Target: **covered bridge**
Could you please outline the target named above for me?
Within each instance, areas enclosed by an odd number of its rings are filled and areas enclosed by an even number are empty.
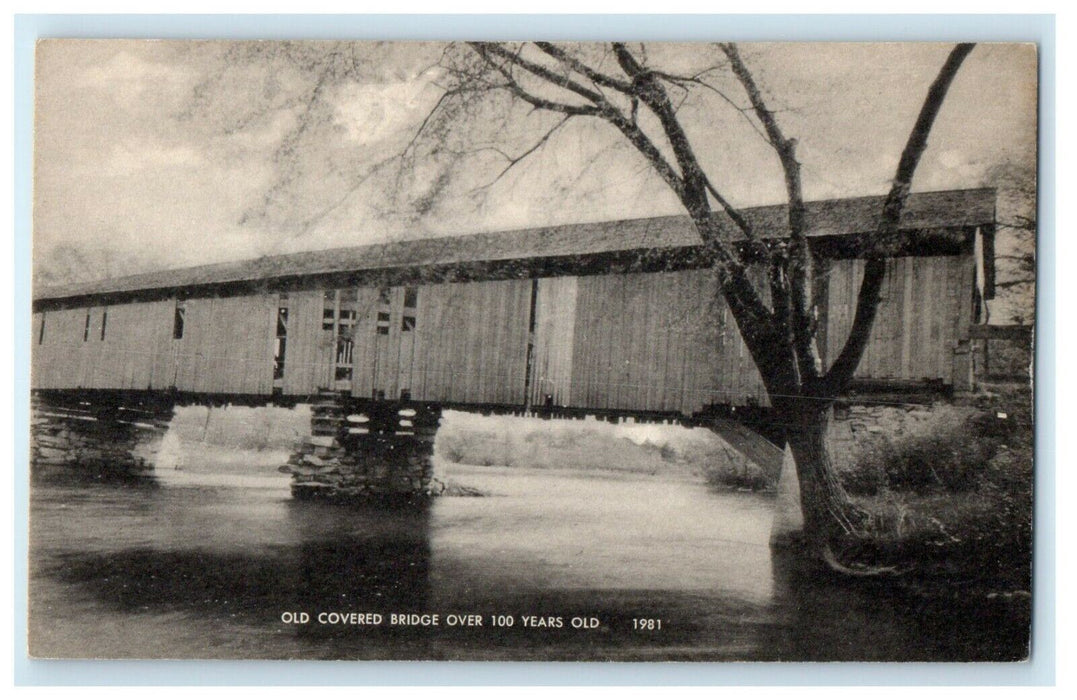
[[[32,389],[166,390],[214,395],[303,397],[328,389],[367,399],[407,399],[450,405],[520,406],[547,405],[602,411],[692,413],[713,405],[766,404],[764,389],[716,284],[689,218],[671,216],[377,244],[164,271],[38,290],[33,301]],[[902,242],[889,264],[883,302],[857,378],[881,382],[927,382],[965,389],[971,380],[967,338],[993,288],[994,190],[976,189],[911,195],[902,222]],[[817,201],[809,204],[812,244],[825,260],[819,279],[820,350],[826,363],[833,360],[848,334],[863,266],[861,242],[877,228],[882,197]],[[786,229],[784,206],[745,210],[757,231],[778,239]],[[734,238],[733,223],[719,217]]]

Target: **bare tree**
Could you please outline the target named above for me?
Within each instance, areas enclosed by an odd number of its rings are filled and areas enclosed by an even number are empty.
[[[876,238],[865,254],[866,266],[849,337],[829,369],[824,367],[816,344],[817,322],[813,279],[819,262],[810,237],[795,138],[789,138],[736,44],[719,44],[722,62],[690,75],[664,71],[650,64],[645,47],[619,43],[574,47],[549,43],[474,43],[449,46],[439,63],[447,78],[444,94],[422,124],[408,151],[414,159],[424,139],[441,149],[454,128],[470,128],[465,124],[493,100],[519,104],[557,117],[519,154],[500,152],[506,162],[500,176],[543,147],[569,120],[596,120],[613,129],[639,152],[683,205],[700,236],[722,293],[768,392],[775,420],[786,426],[786,439],[796,462],[808,543],[814,552],[834,566],[848,570],[841,553],[872,535],[872,516],[849,499],[832,466],[826,440],[831,404],[847,389],[868,342],[881,297],[888,251],[892,251],[914,174],[948,90],[973,44],[955,45],[929,88],[910,132],[882,210]],[[788,207],[788,227],[783,236],[754,230],[749,220],[714,186],[717,179],[707,172],[678,112],[685,96],[694,91],[712,91],[748,119],[773,150],[782,169]],[[712,77],[718,73],[732,76],[744,95],[733,99]],[[765,282],[756,286],[750,268],[757,265],[766,269]],[[739,232],[731,237],[716,214],[724,214]]]

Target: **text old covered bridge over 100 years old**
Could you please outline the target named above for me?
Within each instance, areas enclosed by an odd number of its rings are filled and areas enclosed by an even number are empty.
[[[377,244],[173,270],[37,290],[33,301],[34,460],[130,462],[144,432],[160,431],[176,403],[313,403],[310,433],[289,463],[296,496],[425,495],[431,488],[429,457],[442,408],[708,423],[708,418],[732,411],[765,418],[767,393],[709,271],[710,263],[688,216],[672,216]],[[902,218],[901,240],[888,261],[882,301],[854,389],[967,391],[974,383],[969,329],[984,320],[984,302],[994,294],[995,191],[979,189],[912,194]],[[864,242],[877,229],[881,196],[809,203],[810,235],[822,269],[816,280],[819,351],[824,363],[832,362],[848,336],[864,266]],[[754,228],[780,241],[787,219],[785,206],[746,209]],[[734,240],[735,226],[716,214]]]

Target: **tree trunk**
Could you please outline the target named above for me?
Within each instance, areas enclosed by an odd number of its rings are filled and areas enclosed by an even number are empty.
[[[830,556],[835,549],[839,550],[859,539],[865,532],[869,514],[852,502],[842,486],[832,463],[827,439],[830,417],[830,402],[807,398],[794,398],[775,403],[776,417],[785,427],[787,441],[795,462],[804,522],[804,535],[808,544],[816,553]]]

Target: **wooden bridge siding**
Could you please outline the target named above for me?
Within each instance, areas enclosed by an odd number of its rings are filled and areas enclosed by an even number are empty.
[[[78,387],[81,359],[77,352],[82,335],[86,309],[66,309],[45,312],[45,329],[43,341],[38,345],[42,313],[33,313],[34,331],[32,354],[31,387],[40,389]]]
[[[539,406],[544,404],[546,395],[550,395],[554,404],[560,406],[567,405],[570,399],[577,290],[577,277],[540,278],[536,283],[534,347],[532,357],[531,404]]]
[[[32,314],[31,381],[31,388],[36,389],[58,388],[65,386],[65,374],[63,365],[59,365],[56,360],[61,343],[66,345],[67,341],[62,340],[70,312],[66,310],[56,310],[43,313],[37,312]],[[43,317],[45,324],[44,338],[39,342]]]
[[[601,375],[602,368],[608,366],[608,352],[609,336],[607,332],[603,338],[603,331],[608,329],[601,319],[613,317],[613,312],[607,308],[611,295],[608,288],[611,282],[606,276],[581,277],[578,282],[577,305],[575,319],[570,406],[604,407],[605,402],[599,403],[602,396],[598,385],[609,378]]]
[[[356,342],[365,347],[369,345],[370,361],[373,367],[373,387],[375,391],[382,391],[387,399],[399,398],[398,388],[400,368],[400,351],[403,296],[403,290],[399,288],[390,288],[388,310],[390,316],[387,335],[378,335],[375,328],[369,328],[369,334],[356,338]],[[366,288],[364,296],[373,293],[372,303],[375,320],[378,312],[386,308],[377,297],[378,289]],[[361,389],[357,394],[362,395]]]
[[[361,287],[356,290],[356,320],[353,339],[353,368],[351,388],[352,395],[357,397],[372,398],[377,390],[390,388],[380,385],[379,380],[384,383],[389,379],[386,369],[387,362],[381,363],[387,358],[379,357],[380,341],[386,337],[376,335],[378,313],[381,308],[378,289],[371,287]],[[329,331],[321,331],[327,338],[326,342],[330,349],[326,356],[328,364],[324,372],[325,378],[322,382],[323,387],[331,386],[335,381],[333,363],[336,350]]]
[[[149,302],[104,307],[100,306],[50,311],[44,314],[46,326],[44,340],[38,345],[42,313],[33,314],[32,374],[32,388],[89,388],[132,389],[167,388],[169,379],[166,365],[157,361],[163,352],[167,352],[171,329],[173,306],[171,302]],[[101,323],[107,310],[106,338],[101,339]],[[90,315],[89,334],[84,342],[87,311]]]
[[[185,301],[186,314],[183,338],[173,341],[178,370],[175,385],[178,390],[206,393],[270,394],[273,386],[273,356],[278,298],[275,293],[223,298],[196,298]]]
[[[94,388],[111,388],[134,389],[167,388],[170,380],[166,367],[160,367],[156,358],[167,351],[171,340],[174,305],[169,301],[110,306],[108,312],[105,341],[99,342],[98,365],[103,373],[93,381]],[[98,315],[96,326],[99,339],[101,319]],[[94,340],[92,328],[90,343]]]
[[[868,346],[856,374],[857,378],[914,380],[939,379],[949,383],[953,378],[954,350],[960,340],[967,336],[972,317],[971,291],[974,283],[974,259],[970,256],[947,256],[943,257],[903,257],[888,261],[882,299]],[[848,335],[864,268],[863,260],[838,260],[831,263],[828,291],[827,340],[824,357],[828,364],[835,359]]]
[[[752,398],[765,403],[761,382],[731,317],[706,269],[672,272],[539,279],[530,399],[537,404],[550,392],[556,404],[578,407],[691,412],[714,402],[741,404]],[[33,388],[175,388],[196,392],[267,394],[271,393],[277,294],[187,300],[184,338],[172,340],[174,300],[109,306],[106,340],[99,339],[103,307],[90,307],[90,337],[83,343],[87,307],[46,312],[45,342],[36,344],[42,313],[33,314]],[[523,404],[531,279],[430,285],[419,287],[416,331],[402,332],[403,287],[392,289],[390,335],[376,335],[377,288],[359,288],[352,390],[359,397],[381,387],[390,398],[409,388],[414,399],[468,403]],[[956,343],[969,335],[975,270],[971,255],[928,258],[901,258],[890,261],[879,316],[858,374],[861,378],[953,381]],[[289,294],[289,328],[283,391],[299,396],[333,385],[333,334],[322,330],[323,289]],[[832,361],[847,335],[864,261],[832,261],[826,285],[824,360]]]
[[[524,400],[531,281],[527,279],[428,285],[420,287],[416,312],[416,330],[404,334],[413,346],[401,356],[407,361],[407,367],[401,367],[400,374],[411,382],[410,390],[413,399],[448,402],[522,404]],[[403,319],[394,312],[391,323],[398,334]]]
[[[762,395],[761,380],[732,325],[723,301],[717,296],[713,274],[703,269],[677,272],[581,277],[578,281],[569,405],[593,408],[694,412],[711,403],[725,401],[740,404]],[[536,339],[536,347],[542,347],[544,340]]]
[[[762,379],[742,338],[736,322],[723,297],[717,292],[716,281],[708,271],[700,289],[700,305],[698,312],[701,318],[707,319],[707,326],[696,331],[698,344],[695,353],[714,355],[717,369],[707,377],[698,379],[696,383],[708,391],[703,397],[702,405],[717,403],[740,405],[752,404],[765,405],[769,403]],[[753,268],[748,271],[758,289],[762,290],[764,301],[769,304],[770,298],[764,269]]]
[[[435,401],[452,394],[451,383],[457,359],[444,349],[452,346],[457,329],[453,327],[453,306],[448,303],[449,295],[436,284],[419,288],[417,314],[415,366],[413,372],[415,397]]]
[[[330,353],[332,352],[330,333],[322,331],[323,290],[290,292],[287,304],[289,310],[284,372],[282,382],[282,392],[291,395],[303,395],[312,393],[320,387],[328,387],[332,366]]]

